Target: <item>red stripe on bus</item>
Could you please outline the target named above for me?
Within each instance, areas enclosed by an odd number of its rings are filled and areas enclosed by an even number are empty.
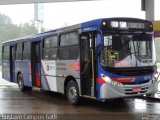
[[[160,34],[154,34],[154,37],[160,37]]]
[[[132,77],[127,77],[125,78],[110,78],[114,81],[124,83],[129,82],[133,82],[133,80],[136,80]]]
[[[101,78],[97,78],[97,82],[102,84],[107,82],[104,81],[106,80],[104,80]]]
[[[40,82],[39,77],[37,72],[36,74],[36,86],[40,87]]]

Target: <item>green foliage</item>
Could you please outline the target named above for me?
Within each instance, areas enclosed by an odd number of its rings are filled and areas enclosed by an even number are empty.
[[[21,24],[18,26],[19,30],[19,37],[27,36],[28,35],[32,35],[38,33],[38,31],[35,26],[33,22],[31,24],[27,23],[23,24]]]
[[[0,54],[2,49],[1,50],[1,46],[2,42],[13,39],[22,37],[35,34],[38,33],[38,29],[35,27],[34,22],[28,23],[17,25],[12,23],[11,18],[5,15],[1,14],[0,15]],[[0,61],[1,59],[1,53],[0,55]]]
[[[0,15],[0,25],[7,25],[8,23],[8,25],[12,23],[10,18],[8,16],[1,14]]]
[[[18,25],[12,24],[12,22],[10,18],[4,15],[0,14],[0,42],[7,41],[5,40],[13,39],[26,36],[38,33],[38,31],[34,24],[34,22],[30,23],[32,24],[28,23]]]

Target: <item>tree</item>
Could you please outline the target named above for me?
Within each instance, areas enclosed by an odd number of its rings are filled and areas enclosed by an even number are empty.
[[[21,37],[29,35],[32,35],[38,33],[38,30],[35,26],[34,22],[31,22],[31,24],[27,23],[23,24],[21,24],[17,27],[19,27],[19,33],[20,31],[19,36]]]
[[[34,22],[22,24],[19,25],[13,24],[11,18],[5,15],[1,14],[0,15],[0,47],[2,43],[3,42],[7,40],[13,39],[26,36],[31,35],[38,33],[38,29],[35,27]],[[2,47],[0,50],[0,54],[2,49]],[[0,61],[1,59],[1,54],[0,56]]]
[[[0,24],[3,25],[11,24],[12,23],[10,18],[8,16],[1,14],[0,15]]]

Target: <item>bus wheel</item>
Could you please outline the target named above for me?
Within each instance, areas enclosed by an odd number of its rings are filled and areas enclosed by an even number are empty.
[[[77,105],[79,103],[79,99],[80,100],[78,87],[75,81],[71,80],[72,81],[69,81],[67,85],[67,89],[66,94],[68,102],[73,105]]]
[[[23,92],[26,90],[26,86],[25,88],[23,78],[22,74],[19,74],[18,77],[18,86],[20,91]]]

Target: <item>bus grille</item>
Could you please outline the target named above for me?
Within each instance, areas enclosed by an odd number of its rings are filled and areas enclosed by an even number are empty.
[[[134,88],[126,88],[125,91],[125,95],[135,95],[144,94],[148,91],[148,87],[142,87],[140,91],[138,91],[134,92],[133,89]]]

